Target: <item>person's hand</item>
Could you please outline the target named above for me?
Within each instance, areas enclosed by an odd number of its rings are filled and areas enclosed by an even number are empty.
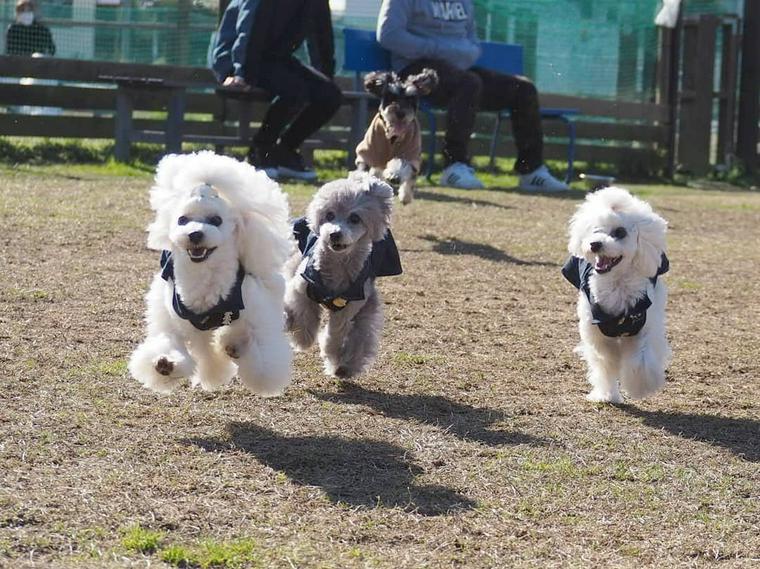
[[[234,76],[229,76],[224,80],[223,85],[225,87],[237,89],[246,90],[250,88],[246,81],[242,77]]]

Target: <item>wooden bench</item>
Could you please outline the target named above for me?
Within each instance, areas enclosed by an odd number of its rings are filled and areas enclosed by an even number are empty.
[[[139,140],[160,143],[170,152],[178,151],[180,143],[199,143],[217,147],[248,146],[250,131],[265,114],[269,102],[262,92],[243,102],[220,96],[212,73],[206,68],[99,62],[46,58],[0,56],[0,94],[0,126],[0,135],[18,137],[109,139],[133,142]],[[542,93],[542,103],[550,107],[579,108],[579,118],[574,122],[577,133],[576,159],[617,165],[619,169],[637,174],[657,171],[663,167],[670,132],[669,107],[657,104],[595,99]],[[306,143],[306,153],[315,148],[348,151],[348,167],[353,167],[353,151],[366,130],[374,99],[356,87],[351,77],[337,77],[336,81],[344,93],[345,103],[333,119]],[[501,137],[494,143],[494,115],[482,114],[477,116],[470,148],[474,156],[488,156],[492,151],[501,156],[515,156],[515,147],[511,138]],[[544,126],[546,158],[553,159],[567,157],[566,125],[548,121]],[[172,111],[170,86],[184,95],[184,113]],[[128,100],[120,103],[132,111],[131,125],[119,120],[119,88]],[[56,108],[56,115],[32,114],[23,111],[20,106]],[[126,81],[120,86],[116,78],[154,78],[143,85]],[[26,77],[51,81],[21,82]],[[436,133],[437,144],[442,142],[443,133]],[[172,121],[181,127],[172,132]],[[164,82],[159,88],[155,80]]]

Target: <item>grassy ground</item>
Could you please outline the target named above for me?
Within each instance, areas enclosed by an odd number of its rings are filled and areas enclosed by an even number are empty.
[[[759,193],[657,186],[631,186],[671,221],[669,333],[675,353],[667,389],[651,401],[618,407],[586,403],[583,365],[571,352],[576,342],[573,289],[558,275],[564,252],[566,222],[582,193],[559,197],[521,194],[505,187],[475,193],[424,187],[415,203],[396,212],[395,228],[405,275],[380,281],[387,319],[379,358],[372,371],[351,385],[324,378],[314,352],[296,357],[293,387],[281,398],[262,401],[235,384],[212,395],[187,389],[163,398],[143,389],[125,373],[126,358],[143,335],[143,295],[159,258],[144,247],[149,177],[141,171],[58,166],[2,170],[0,297],[0,567],[399,567],[616,566],[749,566],[760,562],[760,328]],[[293,213],[302,212],[313,188],[289,186]],[[512,179],[490,180],[508,187]]]

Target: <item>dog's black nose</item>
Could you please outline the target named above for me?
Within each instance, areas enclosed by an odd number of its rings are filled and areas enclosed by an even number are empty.
[[[202,231],[192,231],[188,236],[188,237],[193,244],[197,244],[199,243],[203,240],[204,234]]]
[[[590,248],[592,252],[597,252],[601,250],[603,246],[603,245],[601,241],[595,241],[590,243]]]
[[[340,231],[335,231],[329,234],[329,236],[331,243],[335,243],[339,242],[342,236],[342,232]]]

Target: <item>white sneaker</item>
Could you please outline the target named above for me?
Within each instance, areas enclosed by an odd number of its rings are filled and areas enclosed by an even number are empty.
[[[519,189],[527,191],[558,192],[571,190],[568,185],[552,176],[545,165],[542,165],[532,172],[520,176]]]
[[[453,188],[462,189],[484,189],[483,183],[475,176],[473,168],[466,164],[461,162],[455,162],[444,169],[441,175],[440,181],[440,185]]]

